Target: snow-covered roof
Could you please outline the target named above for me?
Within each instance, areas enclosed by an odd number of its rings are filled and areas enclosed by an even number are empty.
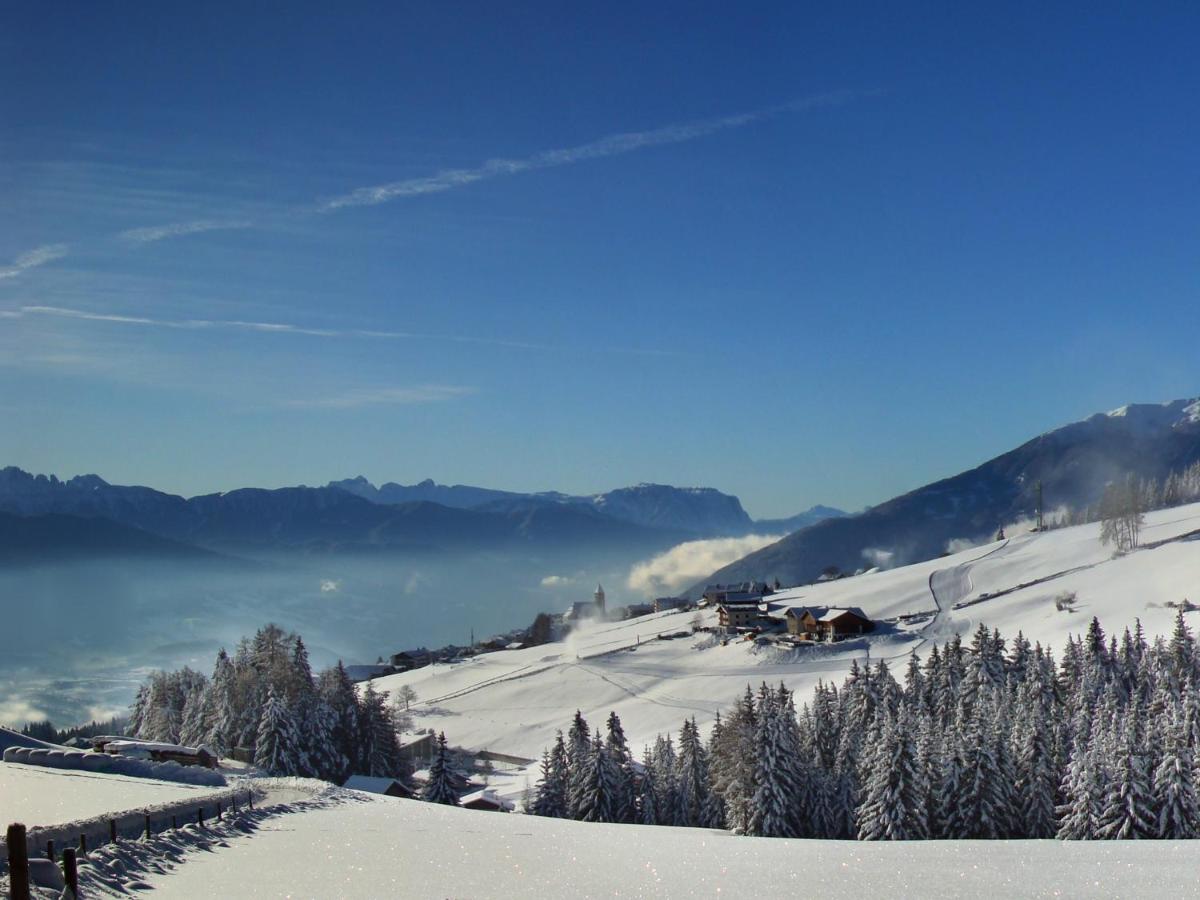
[[[831,622],[848,613],[855,615],[865,620],[870,621],[869,617],[865,614],[861,608],[855,607],[848,607],[836,608],[828,608],[818,619],[818,621],[825,622]]]
[[[205,747],[193,748],[184,745],[162,742],[143,741],[125,738],[108,741],[104,745],[106,750],[119,752],[133,750],[141,750],[149,752],[159,752],[186,755],[198,755],[202,750],[210,755],[216,755]]]
[[[412,792],[396,779],[390,778],[359,775],[352,775],[344,782],[343,787],[349,789],[378,794],[385,794],[394,786],[398,787],[407,794]]]
[[[482,802],[490,805],[494,805],[500,809],[511,810],[515,808],[515,804],[511,801],[500,797],[492,788],[485,788],[463,796],[460,799],[460,805],[465,806],[474,802]]]
[[[827,607],[805,606],[794,606],[789,608],[784,612],[784,616],[791,616],[795,618],[801,618],[806,613],[810,613],[818,622],[831,622],[848,613],[853,614],[865,620],[870,621],[869,617],[858,607]]]

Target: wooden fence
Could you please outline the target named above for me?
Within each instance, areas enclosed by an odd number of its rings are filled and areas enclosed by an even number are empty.
[[[111,817],[99,817],[68,825],[28,828],[22,823],[8,825],[0,862],[7,860],[10,900],[30,900],[30,859],[45,859],[58,864],[60,852],[63,878],[74,896],[78,896],[77,863],[89,850],[107,844],[143,837],[148,839],[155,834],[193,822],[204,828],[207,819],[223,820],[225,814],[237,814],[240,808],[254,810],[255,789],[234,791],[148,810],[126,811]]]

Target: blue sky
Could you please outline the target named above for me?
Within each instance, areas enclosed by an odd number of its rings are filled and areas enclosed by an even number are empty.
[[[374,481],[434,479],[515,489],[598,490],[640,481],[711,485],[739,495],[753,515],[784,515],[820,501],[854,509],[973,465],[1052,426],[1130,401],[1200,395],[1196,345],[1200,193],[1196,6],[1156,4],[1153,17],[1117,7],[736,4],[356,4],[351,12],[314,4],[95,4],[6,4],[0,51],[0,462],[67,476],[84,471],[188,494],[252,485],[313,484],[362,472]]]

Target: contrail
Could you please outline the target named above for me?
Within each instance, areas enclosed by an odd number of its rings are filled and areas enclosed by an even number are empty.
[[[490,160],[475,168],[449,169],[433,175],[360,188],[325,202],[319,209],[326,212],[348,207],[376,205],[400,198],[443,192],[485,180],[629,153],[643,148],[687,142],[718,132],[742,127],[783,113],[840,104],[856,96],[856,92],[836,91],[754,111],[688,123],[670,125],[646,131],[619,133],[574,147],[543,151],[524,158]]]
[[[0,279],[4,279],[16,277],[26,270],[40,266],[67,255],[67,244],[58,244],[42,245],[17,257],[9,267],[0,270]]]
[[[376,205],[402,198],[449,191],[486,180],[630,153],[645,148],[689,142],[718,132],[739,128],[784,114],[843,104],[853,99],[878,93],[874,91],[841,90],[816,95],[761,109],[720,117],[670,125],[644,131],[613,134],[575,147],[546,150],[518,159],[491,159],[473,168],[447,169],[432,175],[359,188],[317,204],[281,209],[276,215],[299,215],[330,212],[344,208]],[[117,233],[114,237],[127,244],[143,244],[210,231],[259,227],[261,223],[242,218],[194,220],[128,229]],[[0,279],[9,279],[66,255],[67,244],[51,244],[38,247],[16,258],[9,267],[0,269]],[[190,326],[178,323],[146,322],[171,327],[199,327],[200,323]],[[257,327],[265,323],[240,323],[243,327]],[[232,327],[239,323],[209,323]]]
[[[216,230],[242,229],[252,227],[253,223],[248,220],[195,220],[191,221],[157,226],[136,228],[123,231],[117,235],[120,239],[139,244],[154,242],[165,239]]]

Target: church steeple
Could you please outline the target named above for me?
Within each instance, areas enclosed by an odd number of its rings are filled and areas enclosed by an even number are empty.
[[[597,588],[594,594],[594,603],[597,613],[604,613],[606,609],[606,599],[604,590],[601,584],[598,583]]]

